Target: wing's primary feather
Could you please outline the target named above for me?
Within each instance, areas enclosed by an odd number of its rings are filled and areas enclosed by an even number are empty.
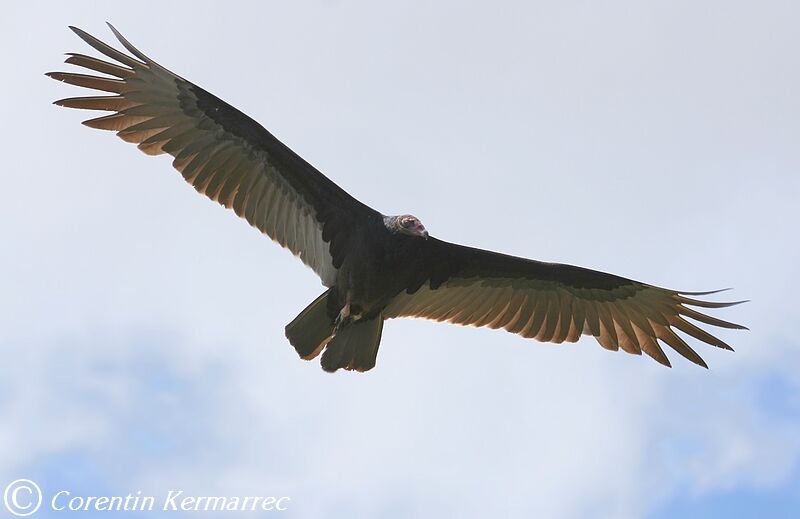
[[[582,334],[593,336],[605,349],[616,350],[620,348],[631,354],[645,353],[663,365],[670,366],[670,362],[661,347],[659,341],[694,363],[707,367],[702,358],[677,334],[676,329],[707,344],[726,349],[732,349],[723,341],[688,321],[684,317],[709,325],[732,329],[747,329],[742,326],[703,314],[690,307],[723,308],[743,302],[711,302],[690,298],[686,295],[705,295],[668,290],[618,276],[575,266],[541,262],[458,245],[431,238],[421,245],[414,260],[414,268],[421,270],[402,292],[389,303],[383,314],[386,318],[417,317],[466,325],[502,328],[510,332],[545,342],[575,342]]]
[[[88,127],[115,131],[122,139],[136,144],[143,152],[153,155],[168,153],[174,157],[173,165],[196,190],[227,207],[295,254],[318,274],[326,286],[334,285],[336,272],[348,250],[349,228],[356,219],[378,214],[345,192],[251,118],[199,87],[164,68],[140,52],[109,24],[116,37],[134,57],[129,56],[79,29],[70,27],[76,34],[97,51],[118,63],[114,63],[72,52],[65,62],[112,77],[60,72],[47,73],[50,77],[73,85],[111,93],[115,95],[66,98],[54,103],[63,107],[114,112],[84,122]]]

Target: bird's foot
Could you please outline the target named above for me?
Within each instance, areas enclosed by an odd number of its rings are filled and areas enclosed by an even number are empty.
[[[351,309],[349,301],[341,310],[335,321],[335,330],[339,330],[343,326],[347,324],[350,320],[350,311]]]

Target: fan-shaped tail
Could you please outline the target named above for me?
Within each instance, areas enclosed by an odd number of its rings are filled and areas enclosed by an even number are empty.
[[[318,356],[326,344],[330,341],[334,331],[334,317],[330,317],[332,310],[336,316],[335,310],[329,309],[329,295],[332,291],[328,290],[318,297],[291,322],[285,328],[286,337],[295,348],[300,357],[306,360],[311,360]]]
[[[367,371],[375,367],[377,354],[381,338],[384,319],[379,315],[371,319],[352,322],[338,330],[327,346],[321,360],[322,367],[325,371],[333,372],[341,368],[362,372]]]

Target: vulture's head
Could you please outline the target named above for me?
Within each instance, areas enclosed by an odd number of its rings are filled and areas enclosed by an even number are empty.
[[[428,236],[428,232],[420,220],[415,216],[406,214],[406,215],[387,217],[385,223],[390,230],[411,236],[421,237],[427,240]]]

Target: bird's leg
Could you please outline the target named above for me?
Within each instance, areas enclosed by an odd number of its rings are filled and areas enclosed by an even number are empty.
[[[339,331],[338,330],[349,321],[350,317],[350,313],[351,307],[349,300],[348,300],[345,305],[341,310],[335,321],[335,330]]]

